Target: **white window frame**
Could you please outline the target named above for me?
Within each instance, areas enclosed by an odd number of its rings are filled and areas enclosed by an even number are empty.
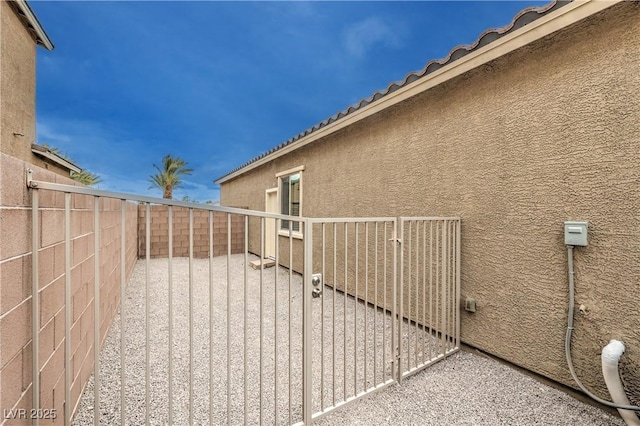
[[[277,173],[276,176],[278,180],[278,204],[282,210],[282,189],[282,179],[289,176],[296,174],[300,174],[300,197],[299,216],[302,217],[303,207],[303,191],[304,185],[303,183],[304,179],[303,177],[304,165],[300,166]],[[301,223],[299,231],[291,231],[291,236],[294,238],[303,239],[302,227]],[[282,223],[278,231],[278,235],[287,237],[290,235],[290,231],[287,229],[281,229]]]

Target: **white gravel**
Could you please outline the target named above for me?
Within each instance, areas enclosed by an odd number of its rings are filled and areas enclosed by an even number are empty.
[[[229,261],[231,295],[230,350],[227,354],[227,257],[214,257],[213,272],[214,303],[212,353],[210,359],[209,294],[209,259],[193,261],[193,424],[209,424],[210,376],[213,396],[212,424],[239,424],[246,418],[249,424],[259,423],[262,404],[262,420],[267,424],[286,424],[301,421],[302,371],[302,304],[300,276],[293,274],[290,286],[288,270],[279,267],[275,284],[275,268],[264,269],[262,295],[262,358],[260,348],[260,272],[247,267],[247,386],[245,411],[244,255],[233,255]],[[459,352],[396,385],[392,385],[317,420],[317,424],[522,425],[625,425],[620,419],[558,391],[498,362],[466,352]],[[324,384],[324,405],[333,404],[333,332],[336,336],[335,379],[335,401],[357,392],[362,392],[365,386],[364,365],[367,369],[367,388],[388,380],[391,369],[391,322],[388,315],[349,298],[345,301],[343,295],[325,287],[323,297],[313,300],[314,354],[313,382],[314,412],[320,410],[321,388]],[[151,424],[169,424],[168,371],[168,263],[166,259],[152,259],[149,268],[149,360],[149,418]],[[145,304],[146,261],[140,260],[128,285],[125,306],[126,424],[143,424],[145,420]],[[189,383],[189,300],[188,259],[176,258],[173,264],[173,424],[189,424]],[[112,326],[101,354],[100,395],[101,424],[120,424],[120,319],[119,315]],[[74,423],[80,425],[93,423],[93,377],[86,386]],[[321,381],[322,362],[318,348],[322,347],[322,303],[324,303],[324,381]],[[231,359],[230,407],[227,411],[227,355]],[[425,335],[414,327],[404,327],[405,331],[420,342]],[[426,337],[425,353],[435,349],[435,342]],[[336,327],[332,328],[334,295]],[[364,347],[365,333],[368,333],[366,356]],[[384,357],[382,353],[383,342],[387,343]],[[278,382],[276,399],[274,382]],[[261,383],[260,358],[263,372]],[[260,386],[264,395],[260,401]]]

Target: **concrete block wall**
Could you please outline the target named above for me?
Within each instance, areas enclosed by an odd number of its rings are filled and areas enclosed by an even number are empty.
[[[33,168],[36,180],[70,184],[74,182],[50,171],[35,167],[12,156],[0,154],[0,236],[0,381],[2,388],[0,403],[2,410],[31,408],[32,362],[31,324],[32,262],[32,225],[31,194],[25,183],[26,168]],[[56,423],[62,423],[64,394],[64,360],[65,308],[64,304],[65,264],[64,194],[40,189],[40,249],[39,254],[40,320],[40,393],[41,409],[56,409]],[[94,222],[94,197],[74,195],[72,199],[71,224],[71,259],[72,317],[71,338],[73,381],[71,392],[71,403],[75,407],[93,368]],[[101,338],[103,341],[117,311],[120,291],[120,200],[100,199],[100,284]],[[137,257],[137,204],[127,203],[126,240],[126,276],[130,276]],[[4,418],[2,424],[23,424],[24,420]]]
[[[150,209],[150,258],[161,258],[168,257],[169,247],[168,226],[168,206],[162,205],[152,205]],[[187,208],[172,207],[173,223],[173,257],[189,257],[189,213]],[[194,258],[205,258],[209,256],[209,212],[204,210],[194,210],[194,219],[193,223],[194,233]],[[228,230],[227,213],[213,212],[213,256],[227,255]],[[244,215],[231,214],[230,218],[231,222],[231,254],[244,253]],[[146,257],[146,205],[138,205],[139,214],[138,227],[138,253],[141,258]]]

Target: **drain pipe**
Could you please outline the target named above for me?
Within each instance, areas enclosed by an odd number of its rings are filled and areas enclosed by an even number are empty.
[[[640,425],[640,421],[633,411],[640,411],[640,407],[631,405],[629,403],[619,378],[617,366],[621,351],[615,360],[615,375],[617,379],[618,391],[624,396],[624,400],[620,399],[615,399],[621,395],[612,393],[613,402],[602,399],[591,392],[585,387],[576,375],[571,356],[571,339],[573,330],[575,302],[574,299],[574,281],[573,252],[574,246],[567,244],[568,252],[569,299],[567,329],[565,339],[565,349],[566,359],[571,375],[582,391],[591,398],[604,405],[617,409],[628,426],[635,426]],[[604,371],[605,353],[603,350],[603,369]],[[613,349],[617,347],[619,352],[619,345],[615,345]],[[606,384],[611,393],[609,383]],[[608,357],[609,351],[606,352]]]
[[[616,340],[611,340],[609,344],[603,348],[601,357],[602,361],[602,369],[605,382],[613,401],[618,404],[625,405],[630,405],[630,404],[619,376],[619,370],[618,365],[620,358],[625,351],[625,347],[623,342]],[[618,409],[620,415],[628,426],[640,426],[640,421],[633,411],[628,410]]]

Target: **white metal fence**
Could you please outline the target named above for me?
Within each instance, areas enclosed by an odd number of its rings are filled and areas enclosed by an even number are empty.
[[[400,275],[399,318],[404,319],[399,322],[400,335],[399,352],[403,355],[398,375],[399,379],[412,375],[448,355],[458,350],[460,345],[460,218],[416,217],[410,218],[402,217],[400,221],[400,233],[402,240]],[[411,330],[403,333],[403,327],[407,327]]]
[[[41,408],[39,347],[42,331],[39,315],[42,293],[39,277],[41,244],[39,194],[47,190],[64,196],[64,294],[64,424],[70,424],[72,416],[99,423],[235,424],[240,423],[306,424],[367,394],[388,386],[459,350],[460,222],[459,218],[303,218],[239,209],[194,204],[29,180],[33,203],[33,408]],[[92,196],[93,268],[93,347],[103,349],[93,352],[93,395],[85,395],[93,409],[87,413],[82,402],[72,400],[72,386],[79,386],[72,362],[74,355],[72,304],[72,197]],[[101,242],[101,199],[120,200],[118,263],[120,274],[118,294],[119,313],[103,342],[100,327],[106,320],[107,312],[101,312]],[[139,236],[126,234],[126,209],[130,202],[145,203],[145,256],[127,283],[125,251],[127,241]],[[151,259],[151,205],[167,205],[167,258]],[[174,259],[174,209],[188,210],[188,259]],[[214,258],[214,214],[225,214],[226,254]],[[242,253],[232,254],[232,218],[243,218]],[[194,258],[194,237],[208,239],[209,248],[206,259]],[[281,229],[282,221],[299,222],[303,237]],[[194,229],[194,213],[208,212],[208,226]],[[268,243],[276,244],[271,268],[262,256]],[[251,261],[257,261],[257,269],[250,268]],[[267,241],[268,234],[276,236],[274,241]]]

